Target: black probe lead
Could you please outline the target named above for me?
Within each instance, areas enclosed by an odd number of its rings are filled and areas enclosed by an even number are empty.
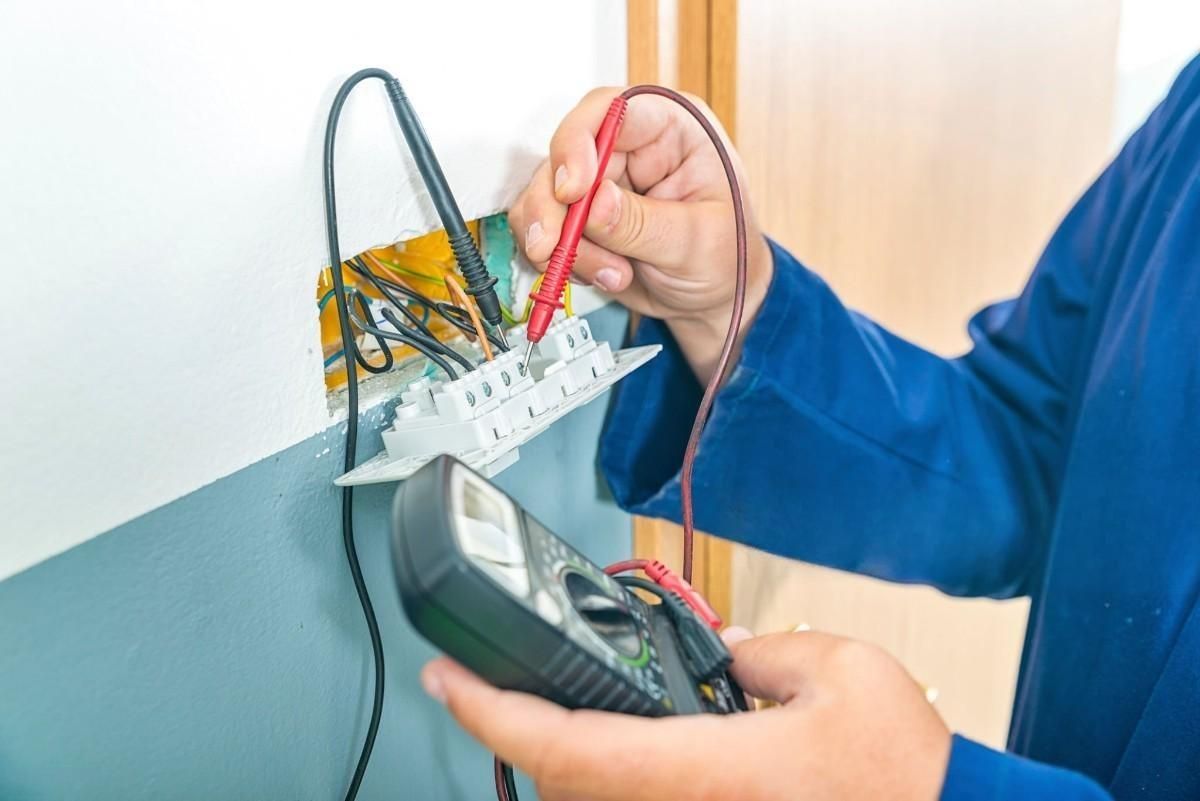
[[[503,332],[503,320],[500,303],[495,288],[497,279],[488,272],[477,245],[472,237],[423,128],[399,82],[392,77],[386,81],[388,94],[401,129],[446,232],[460,270],[467,283],[466,292],[474,297],[483,316],[508,349]]]

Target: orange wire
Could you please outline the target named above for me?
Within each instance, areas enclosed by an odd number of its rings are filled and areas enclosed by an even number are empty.
[[[475,329],[486,360],[490,362],[494,359],[488,338],[476,310],[472,300],[457,283],[452,277],[446,275],[445,283],[453,301],[467,310]]]

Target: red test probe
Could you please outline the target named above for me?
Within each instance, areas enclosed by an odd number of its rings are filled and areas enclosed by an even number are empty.
[[[603,179],[628,102],[624,96],[617,96],[612,102],[600,126],[595,140],[598,164],[595,180],[585,195],[568,207],[559,239],[550,259],[543,279],[538,290],[529,295],[533,303],[526,329],[527,348],[525,358],[527,365],[533,348],[544,336],[556,310],[563,307],[562,299],[564,287],[571,274],[577,256],[577,252],[595,195]]]

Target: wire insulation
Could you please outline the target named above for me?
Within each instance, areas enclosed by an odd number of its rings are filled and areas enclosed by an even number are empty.
[[[740,329],[744,309],[748,269],[747,258],[748,246],[745,215],[740,185],[732,158],[719,132],[703,111],[683,95],[665,87],[650,85],[638,85],[625,90],[621,95],[628,100],[641,95],[654,95],[669,99],[680,105],[700,124],[716,150],[730,189],[735,224],[736,264],[735,288],[729,325],[716,366],[706,386],[692,426],[684,453],[680,476],[683,534],[683,552],[682,575],[685,581],[691,582],[693,569],[694,532],[693,485],[694,467],[700,439],[706,425],[716,395],[724,381]]]
[[[633,559],[619,561],[608,566],[604,570],[605,573],[611,576],[645,569],[649,563],[648,559],[635,558]]]
[[[368,630],[374,663],[374,688],[371,713],[364,742],[345,796],[346,801],[356,800],[376,740],[383,709],[385,672],[384,653],[378,623],[361,568],[354,539],[353,524],[353,487],[347,486],[342,489],[342,525],[343,543],[353,582]],[[336,132],[342,109],[351,91],[362,81],[374,78],[386,82],[392,77],[380,69],[364,69],[350,76],[339,89],[331,105],[325,132],[323,152],[324,210],[330,271],[333,280],[343,352],[350,353],[355,346],[345,285],[340,267],[342,263],[337,225],[334,162]],[[347,386],[347,417],[346,443],[343,466],[346,472],[354,468],[356,461],[359,407],[356,364],[354,358],[346,358]]]
[[[486,361],[491,362],[494,358],[491,348],[488,335],[476,312],[475,307],[471,300],[463,290],[452,277],[446,275],[445,284],[448,292],[452,299],[459,303],[468,313]]]
[[[394,356],[384,337],[376,333],[374,335],[378,348],[383,355],[384,360],[381,365],[374,365],[370,364],[356,342],[352,345],[351,350],[357,363],[366,371],[373,374],[382,374],[391,370],[395,363]],[[375,321],[369,305],[369,300],[361,293],[352,289],[347,292],[351,298],[356,302],[369,325],[360,327],[365,331],[370,330],[375,331]],[[354,318],[353,309],[350,315]]]

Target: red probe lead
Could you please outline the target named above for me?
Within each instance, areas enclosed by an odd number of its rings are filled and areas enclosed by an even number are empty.
[[[525,356],[525,363],[529,361],[533,346],[543,338],[556,310],[563,307],[562,299],[564,287],[571,274],[577,256],[577,252],[595,195],[604,177],[627,104],[625,96],[617,96],[612,102],[596,134],[597,170],[595,180],[585,195],[568,207],[558,242],[549,260],[545,274],[538,291],[529,294],[533,304],[527,323],[526,338],[529,344]]]

